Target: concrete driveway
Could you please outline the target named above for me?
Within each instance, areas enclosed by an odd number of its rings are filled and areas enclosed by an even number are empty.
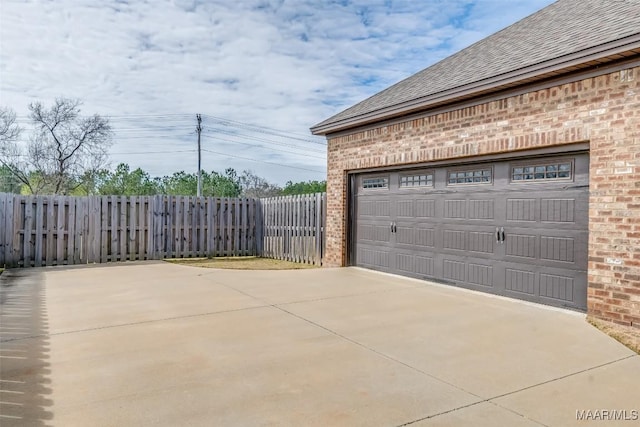
[[[156,262],[85,267],[12,270],[1,276],[0,425],[113,426],[152,425],[225,426],[302,425],[323,426],[457,426],[536,426],[603,425],[602,410],[613,411],[620,420],[605,425],[638,425],[640,357],[588,324],[581,315],[358,269],[321,269],[290,271],[249,271],[209,270]]]

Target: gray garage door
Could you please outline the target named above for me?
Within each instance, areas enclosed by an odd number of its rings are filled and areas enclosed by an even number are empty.
[[[588,225],[588,154],[577,154],[572,156],[506,161],[404,171],[385,171],[358,175],[355,180],[355,249],[351,264],[536,302],[582,310],[586,309]]]

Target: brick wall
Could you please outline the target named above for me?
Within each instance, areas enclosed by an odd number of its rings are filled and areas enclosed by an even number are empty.
[[[347,172],[365,168],[427,162],[517,151],[588,141],[590,145],[589,269],[588,310],[590,315],[624,324],[640,327],[640,67],[625,70],[444,113],[428,115],[398,123],[376,127],[328,139],[328,162],[327,265],[345,266],[346,252],[345,219]]]

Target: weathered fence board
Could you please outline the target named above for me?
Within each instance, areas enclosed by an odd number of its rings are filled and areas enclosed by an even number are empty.
[[[326,202],[326,195],[319,193],[310,195],[277,197],[261,199],[258,213],[260,229],[256,234],[260,239],[258,246],[262,255],[266,257],[316,265],[322,265],[324,253],[324,206]]]
[[[312,264],[321,265],[323,260],[326,194],[319,194],[258,199],[167,196],[105,196],[101,197],[27,196],[0,193],[0,266],[36,266],[159,259],[170,257],[238,256],[255,255]]]

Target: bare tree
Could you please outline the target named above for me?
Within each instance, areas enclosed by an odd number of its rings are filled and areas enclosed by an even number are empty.
[[[81,101],[73,99],[58,98],[48,110],[39,101],[29,105],[31,123],[35,126],[30,139],[24,150],[14,141],[3,141],[1,149],[5,158],[12,159],[9,166],[16,177],[28,187],[33,194],[48,192],[56,194],[67,194],[82,185],[82,178],[104,167],[108,156],[107,150],[112,144],[112,133],[108,120],[97,115],[86,117],[80,116]]]
[[[5,107],[0,107],[0,169],[2,173],[2,177],[3,181],[12,182],[11,186],[3,182],[2,191],[7,191],[8,186],[13,191],[23,181],[17,177],[21,172],[17,166],[19,159],[15,144],[19,137],[22,130],[16,122],[16,115],[14,111]]]
[[[240,184],[242,188],[242,195],[245,197],[257,198],[266,197],[272,197],[281,195],[282,189],[278,186],[269,182],[265,179],[258,176],[249,170],[245,170],[239,178]]]
[[[0,145],[2,145],[6,142],[13,142],[20,136],[21,128],[17,125],[15,112],[8,108],[0,107]]]

